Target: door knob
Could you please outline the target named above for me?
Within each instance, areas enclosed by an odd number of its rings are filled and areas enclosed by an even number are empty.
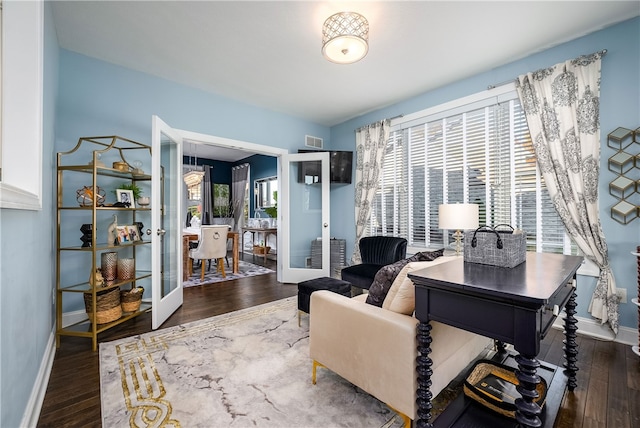
[[[324,223],[323,226],[325,228],[329,227],[328,226],[328,223]]]
[[[158,229],[157,234],[158,236],[162,236],[167,232],[163,229]]]

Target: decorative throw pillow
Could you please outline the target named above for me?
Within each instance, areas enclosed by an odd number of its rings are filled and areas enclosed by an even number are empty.
[[[431,252],[423,252],[417,253],[410,257],[385,266],[378,270],[370,287],[366,302],[376,306],[381,307],[390,288],[396,278],[400,272],[408,263],[418,261],[428,261],[433,260],[443,254],[444,249],[443,249]]]
[[[388,292],[386,297],[383,303],[382,308],[406,315],[412,315],[415,308],[415,287],[412,281],[408,276],[409,273],[433,266],[437,264],[448,262],[453,258],[443,257],[432,261],[425,261],[408,263],[401,271],[396,278]]]
[[[398,274],[409,261],[404,259],[391,264],[384,266],[378,270],[369,289],[366,302],[375,306],[381,307],[388,290]]]

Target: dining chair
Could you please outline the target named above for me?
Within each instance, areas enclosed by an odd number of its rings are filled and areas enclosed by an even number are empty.
[[[224,260],[227,254],[227,235],[229,229],[227,225],[203,225],[200,231],[200,239],[197,247],[189,251],[190,261],[189,271],[193,273],[193,260],[201,260],[201,281],[204,281],[205,267],[205,262],[212,259],[216,260],[217,271],[220,271],[223,277],[226,278],[226,274],[224,268]]]

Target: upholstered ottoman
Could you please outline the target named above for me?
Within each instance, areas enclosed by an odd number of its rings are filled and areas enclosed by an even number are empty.
[[[310,297],[313,292],[319,290],[328,290],[343,295],[347,297],[351,297],[351,283],[343,280],[329,277],[322,277],[300,282],[298,285],[298,322],[300,325],[300,316],[301,312],[310,313]]]

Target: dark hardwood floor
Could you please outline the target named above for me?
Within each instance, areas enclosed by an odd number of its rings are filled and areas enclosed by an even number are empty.
[[[566,393],[555,426],[559,428],[581,427],[624,428],[640,427],[640,360],[627,345],[579,337],[579,359],[578,386],[573,393]],[[63,337],[57,350],[46,394],[38,423],[38,427],[101,427],[101,418],[99,375],[99,354],[91,351],[91,341],[83,338]],[[163,324],[162,328],[173,326],[297,295],[297,285],[277,283],[275,273],[215,284],[184,289],[184,304]],[[151,331],[151,314],[146,314],[101,334],[98,341],[108,341]],[[553,329],[543,341],[539,358],[552,364],[563,365],[563,333]],[[275,263],[268,260],[266,265],[275,270]],[[260,263],[257,257],[254,263]]]

